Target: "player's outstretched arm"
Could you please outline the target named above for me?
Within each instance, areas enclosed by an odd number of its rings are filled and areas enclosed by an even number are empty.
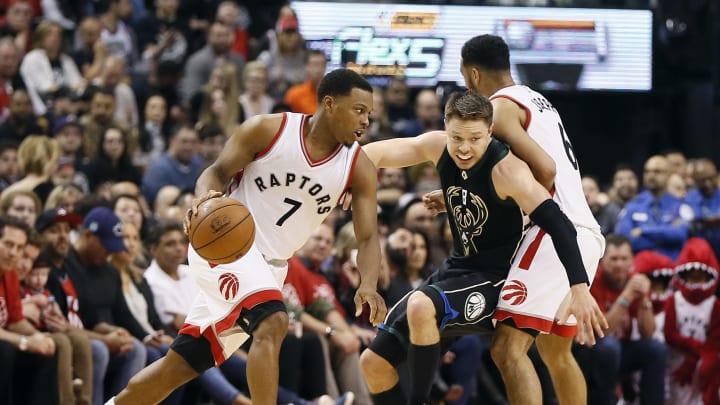
[[[444,131],[432,131],[410,138],[397,138],[381,141],[374,142],[363,146],[363,149],[372,163],[376,168],[400,168],[412,166],[429,161],[436,163],[446,145],[446,136]]]
[[[608,326],[604,315],[589,291],[589,282],[577,242],[575,227],[552,199],[548,191],[535,180],[527,164],[510,153],[493,170],[492,176],[498,195],[502,198],[512,198],[524,212],[529,213],[531,219],[551,236],[555,250],[567,273],[571,289],[569,304],[560,310],[558,315],[559,323],[564,323],[571,314],[575,316],[579,326],[585,333],[579,333],[578,342],[585,345],[587,335],[588,343],[595,345],[595,333],[602,337]]]
[[[525,111],[516,103],[506,98],[499,97],[492,100],[494,110],[493,125],[493,135],[498,139],[510,145],[513,153],[528,164],[535,178],[548,190],[552,189],[556,173],[555,161],[529,136],[523,126],[527,119]]]
[[[377,207],[376,192],[377,182],[375,169],[366,155],[361,150],[360,152],[351,184],[353,195],[352,208],[352,214],[355,234],[358,244],[357,266],[361,274],[361,281],[354,298],[356,309],[356,316],[361,315],[363,303],[367,303],[370,308],[370,322],[375,326],[379,325],[385,318],[387,310],[384,300],[377,292],[377,286],[380,269],[380,250],[377,223]]]

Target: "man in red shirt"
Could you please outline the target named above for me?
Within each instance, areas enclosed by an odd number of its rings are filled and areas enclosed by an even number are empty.
[[[30,322],[23,317],[18,275],[14,270],[14,266],[22,255],[27,238],[28,226],[14,218],[0,216],[0,365],[0,404],[22,404],[35,405],[57,403],[57,360],[55,356],[55,346],[51,337],[47,334],[39,332]]]
[[[586,377],[588,384],[588,405],[616,403],[615,395],[617,384],[624,378],[636,371],[641,371],[640,388],[640,404],[664,404],[664,395],[667,349],[664,343],[652,339],[656,326],[650,294],[651,283],[646,275],[633,272],[633,256],[631,241],[623,235],[611,234],[606,237],[606,249],[590,291],[606,317],[609,327],[604,338],[600,338],[594,347],[575,345],[573,351]]]
[[[360,373],[359,358],[360,340],[353,328],[346,320],[344,310],[338,300],[332,286],[320,270],[321,266],[330,256],[334,241],[333,228],[323,223],[312,234],[306,243],[288,263],[288,271],[283,288],[283,295],[290,306],[304,309],[298,317],[304,329],[325,337],[329,347],[329,355],[340,392],[350,391],[354,393],[356,404],[371,404],[369,393],[363,377]],[[333,390],[329,389],[329,393],[334,394]]]
[[[293,112],[303,113],[311,115],[315,113],[318,104],[317,99],[317,88],[320,81],[323,77],[325,73],[327,65],[327,57],[323,51],[317,50],[308,50],[305,55],[305,67],[306,79],[303,83],[292,86],[287,91],[284,98],[284,103],[290,106]]]

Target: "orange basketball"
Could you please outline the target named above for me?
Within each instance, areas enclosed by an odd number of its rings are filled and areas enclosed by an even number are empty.
[[[233,262],[247,253],[253,243],[255,234],[255,223],[247,207],[235,199],[224,197],[208,199],[198,206],[198,214],[191,219],[189,233],[189,239],[192,246],[201,257],[213,263],[222,264]]]

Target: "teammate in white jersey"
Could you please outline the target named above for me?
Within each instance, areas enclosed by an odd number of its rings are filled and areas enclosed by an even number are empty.
[[[527,233],[516,256],[501,294],[495,318],[498,322],[491,353],[504,379],[510,404],[542,404],[542,395],[539,380],[527,353],[534,340],[550,372],[560,404],[580,404],[586,401],[586,387],[582,373],[574,359],[570,349],[579,324],[578,342],[594,344],[596,332],[601,337],[608,324],[589,291],[589,281],[593,278],[604,249],[604,240],[584,198],[577,161],[557,111],[544,96],[524,86],[516,85],[511,76],[508,47],[502,38],[492,35],[480,35],[469,40],[463,45],[461,70],[468,88],[491,99],[494,109],[494,136],[509,144],[515,154],[528,163],[536,178],[554,193],[553,198],[569,219],[581,251],[586,272],[578,271],[560,260],[557,253],[576,241],[552,238],[535,225]]]
[[[358,316],[365,302],[370,306],[370,321],[377,326],[384,318],[387,311],[383,300],[376,291],[380,261],[376,211],[376,170],[356,142],[367,130],[372,102],[372,88],[366,80],[352,70],[340,69],[325,75],[318,87],[319,106],[314,116],[288,113],[256,116],[243,123],[230,139],[217,160],[202,173],[196,184],[196,196],[185,222],[186,228],[201,202],[223,195],[218,190],[225,190],[248,207],[256,223],[255,241],[248,253],[233,263],[217,265],[203,261],[191,247],[188,256],[191,270],[201,291],[186,319],[186,323],[165,357],[149,366],[131,380],[128,386],[109,404],[156,404],[176,388],[199,375],[203,371],[224,361],[252,334],[253,340],[247,363],[248,383],[253,404],[268,405],[276,403],[278,386],[278,358],[281,344],[287,332],[288,318],[280,291],[287,269],[286,261],[309,237],[311,233],[327,216],[349,187],[354,193],[353,217],[359,249],[357,261],[363,276],[355,298]],[[222,287],[228,279],[237,281],[238,291]]]

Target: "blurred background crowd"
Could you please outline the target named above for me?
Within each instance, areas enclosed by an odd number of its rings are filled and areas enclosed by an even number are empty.
[[[254,115],[292,111],[313,115],[317,104],[315,88],[329,65],[325,52],[306,49],[297,15],[285,1],[154,0],[0,0],[0,299],[0,404],[100,404],[123,388],[131,376],[166,353],[197,291],[185,266],[187,241],[181,222],[191,202],[195,181],[202,170],[214,161],[237,126]],[[551,91],[545,95],[562,113],[580,163],[586,199],[601,225],[608,245],[592,289],[612,328],[596,347],[573,349],[588,381],[590,404],[720,403],[720,304],[716,303],[720,247],[719,134],[720,78],[720,7],[715,1],[646,0],[434,0],[427,4],[632,8],[654,10],[653,91],[643,93]],[[376,334],[366,319],[355,319],[352,297],[359,282],[355,241],[349,214],[338,208],[291,261],[284,292],[292,321],[282,350],[279,404],[362,404],[371,404],[358,364],[358,354]],[[451,252],[451,236],[445,216],[433,217],[420,202],[422,194],[441,187],[431,164],[378,171],[378,210],[384,255],[380,287],[389,307],[415,287]],[[434,404],[505,404],[503,385],[487,351],[491,336],[470,336],[460,339],[445,356],[432,389]],[[399,75],[374,89],[370,129],[362,143],[442,129],[445,88],[413,88]],[[166,404],[249,404],[243,350],[217,369],[212,369],[169,397]],[[549,378],[537,355],[533,355],[543,383],[545,404],[556,403]]]

